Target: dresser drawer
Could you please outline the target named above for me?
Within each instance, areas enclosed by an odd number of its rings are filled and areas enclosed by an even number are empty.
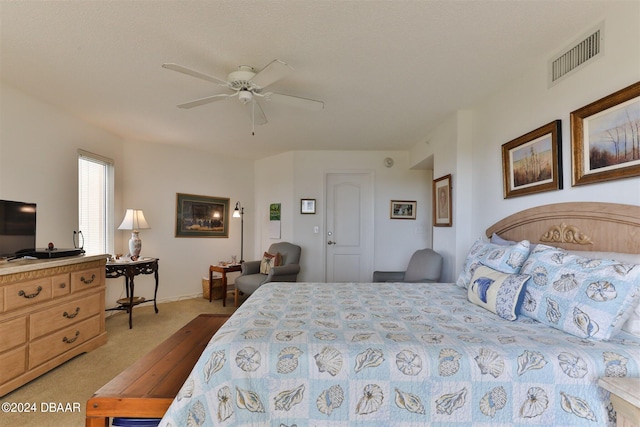
[[[59,275],[51,277],[52,285],[52,294],[53,298],[68,295],[70,292],[70,277],[69,273]]]
[[[4,383],[26,372],[26,356],[27,346],[24,345],[16,349],[4,353],[0,353],[0,366],[3,366],[0,370],[0,383]]]
[[[80,291],[94,287],[99,286],[104,282],[105,272],[105,268],[92,268],[94,269],[89,269],[71,273],[71,292],[76,292]]]
[[[31,342],[29,346],[29,370],[59,355],[80,345],[90,339],[98,335],[100,331],[100,316],[98,315],[73,325]]]
[[[44,311],[38,312],[30,316],[30,337],[32,340],[53,331],[73,324],[98,314],[103,310],[100,294],[95,294],[90,296],[73,301],[64,303]]]
[[[5,312],[7,312],[19,308],[40,303],[52,299],[51,278],[49,277],[47,278],[39,279],[25,282],[17,283],[10,285],[5,288]]]
[[[0,353],[27,342],[27,320],[26,316],[18,318],[0,323]],[[4,368],[4,365],[0,364]]]

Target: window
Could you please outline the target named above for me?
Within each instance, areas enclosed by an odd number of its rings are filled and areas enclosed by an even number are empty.
[[[86,252],[92,254],[113,253],[114,243],[113,208],[113,160],[80,150],[78,154],[79,210],[79,230],[81,234],[78,238],[78,245],[83,247]]]

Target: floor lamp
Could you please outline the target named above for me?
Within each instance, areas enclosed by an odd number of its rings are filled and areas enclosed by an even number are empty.
[[[244,239],[243,235],[244,221],[244,207],[240,204],[239,200],[236,204],[233,214],[234,219],[235,218],[241,218],[241,248],[240,263],[244,263],[243,252],[243,243]]]

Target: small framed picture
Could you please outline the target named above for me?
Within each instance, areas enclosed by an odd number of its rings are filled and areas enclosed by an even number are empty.
[[[452,227],[452,209],[451,186],[451,173],[433,181],[433,199],[432,203],[433,209],[433,226]]]
[[[301,203],[300,210],[301,214],[315,214],[316,212],[316,199],[301,199]]]
[[[417,201],[406,201],[392,200],[390,208],[390,219],[416,219],[416,209]]]

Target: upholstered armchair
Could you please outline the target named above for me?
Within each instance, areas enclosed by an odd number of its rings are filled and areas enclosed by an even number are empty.
[[[431,249],[426,248],[415,252],[412,256],[407,267],[406,271],[375,271],[373,275],[373,282],[439,282],[441,275],[443,259],[441,255]]]
[[[262,260],[258,261],[247,261],[242,264],[241,275],[235,279],[235,284],[236,290],[248,295],[252,294],[255,290],[263,284],[269,282],[295,282],[300,269],[299,263],[301,251],[301,247],[287,242],[279,242],[271,245],[268,250],[269,254],[275,255],[279,254],[281,258],[280,265],[271,267],[266,274],[260,272]]]

